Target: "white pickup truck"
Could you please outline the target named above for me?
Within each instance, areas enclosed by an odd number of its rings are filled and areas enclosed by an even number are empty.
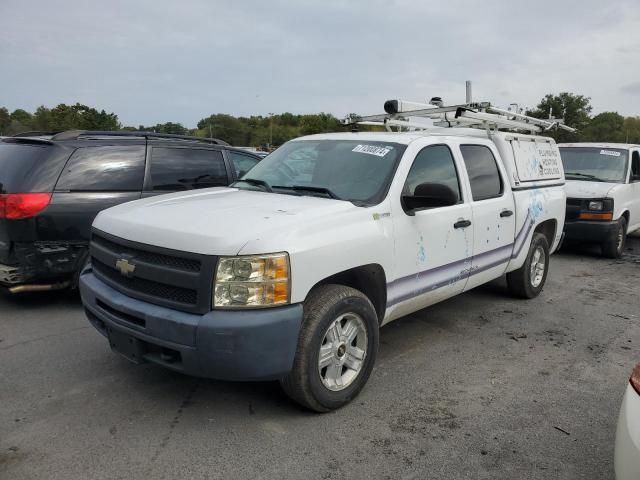
[[[564,228],[567,240],[600,244],[603,255],[610,258],[618,258],[624,249],[627,234],[640,228],[640,145],[635,145],[608,143],[568,143],[559,145],[566,176],[567,208],[565,224]]]
[[[558,150],[552,138],[468,128],[434,128],[424,132],[322,134],[295,139],[280,147],[231,187],[198,190],[139,200],[102,211],[94,221],[91,245],[91,264],[81,273],[80,290],[89,321],[109,340],[112,349],[136,362],[151,361],[177,371],[210,378],[234,380],[280,380],[285,391],[298,403],[320,412],[342,407],[360,392],[372,371],[378,350],[379,328],[387,323],[507,274],[510,291],[523,298],[537,297],[546,282],[551,254],[560,244],[565,212],[564,174]]]

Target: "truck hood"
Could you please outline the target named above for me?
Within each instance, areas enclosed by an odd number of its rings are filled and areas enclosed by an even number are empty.
[[[602,182],[594,182],[578,180],[567,180],[565,187],[566,194],[568,198],[579,198],[583,199],[594,198],[603,198],[607,197],[610,191],[621,184],[616,183]]]
[[[355,210],[362,210],[350,202],[309,196],[300,196],[242,190],[224,187],[191,191],[148,198],[119,205],[101,212],[92,224],[97,229],[131,241],[172,249],[208,255],[236,255],[248,242],[282,235],[294,229],[313,228],[320,220]]]

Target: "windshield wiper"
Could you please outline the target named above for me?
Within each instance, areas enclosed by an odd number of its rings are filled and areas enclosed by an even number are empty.
[[[565,176],[577,176],[587,178],[591,180],[599,181],[601,182],[605,182],[605,180],[590,174],[586,174],[578,172],[565,172]]]
[[[243,182],[247,183],[251,185],[264,187],[264,189],[268,192],[272,193],[273,191],[271,186],[265,181],[256,179],[248,178],[244,178],[233,183],[231,186],[235,186],[238,183]]]
[[[304,192],[305,191],[316,193],[321,193],[326,195],[333,199],[342,200],[342,198],[337,195],[332,191],[326,187],[306,186],[302,185],[282,186],[275,186],[275,185],[271,188],[283,189],[287,189],[291,190]]]

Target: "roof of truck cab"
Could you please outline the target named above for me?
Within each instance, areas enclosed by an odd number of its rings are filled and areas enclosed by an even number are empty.
[[[439,128],[426,131],[398,132],[350,132],[319,134],[311,135],[295,139],[294,141],[305,140],[351,140],[364,141],[387,142],[407,145],[418,139],[431,136],[446,136],[487,138],[486,132],[482,130],[472,129]]]
[[[347,140],[370,141],[384,141],[407,145],[418,139],[426,137],[461,137],[490,139],[495,136],[505,139],[509,137],[518,137],[543,138],[539,135],[534,135],[519,133],[498,131],[492,133],[490,137],[485,130],[474,128],[458,128],[434,127],[427,130],[406,132],[351,132],[331,133],[310,135],[298,138],[292,141],[307,140]]]
[[[558,147],[565,147],[578,148],[582,147],[587,148],[587,147],[594,148],[610,148],[627,149],[632,148],[640,146],[636,144],[610,143],[594,142],[578,142],[576,143],[562,143],[558,144]]]

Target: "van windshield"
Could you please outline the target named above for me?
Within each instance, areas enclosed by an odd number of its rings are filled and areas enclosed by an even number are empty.
[[[266,157],[237,182],[233,186],[238,188],[296,195],[311,195],[350,201],[357,205],[370,205],[378,203],[384,198],[406,145],[396,143],[349,140],[300,140],[287,143]]]
[[[560,151],[566,179],[571,180],[596,181],[604,182],[621,183],[626,182],[627,162],[628,155],[626,149],[586,147],[560,147]]]

